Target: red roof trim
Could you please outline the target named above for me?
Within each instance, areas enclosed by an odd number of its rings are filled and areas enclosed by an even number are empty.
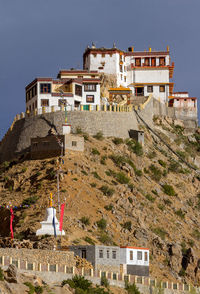
[[[174,94],[188,94],[188,92],[174,92]]]
[[[175,96],[177,97],[173,97],[169,98],[172,100],[173,99],[197,99],[197,97],[181,97]]]
[[[120,248],[124,248],[135,249],[148,250],[150,249],[148,248],[138,247],[124,246],[120,246]]]
[[[37,82],[41,81],[50,82],[54,79],[51,78],[37,78],[35,79],[25,87],[26,90],[32,86]]]
[[[74,73],[74,74],[78,73],[83,74],[83,73],[88,74],[99,74],[98,71],[94,71],[80,70],[61,70],[60,69],[59,74],[62,73],[67,73],[71,74]]]
[[[154,57],[161,56],[165,57],[165,56],[169,55],[169,52],[167,51],[168,52],[164,51],[150,51],[152,52],[146,51],[140,51],[142,52],[136,51],[132,51],[134,52],[125,52],[125,56],[134,56],[141,57],[139,56],[143,57],[148,56]]]

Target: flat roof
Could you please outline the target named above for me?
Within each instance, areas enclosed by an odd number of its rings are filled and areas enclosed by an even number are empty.
[[[120,246],[120,248],[124,248],[135,249],[145,250],[149,250],[149,248],[138,247],[126,246]]]

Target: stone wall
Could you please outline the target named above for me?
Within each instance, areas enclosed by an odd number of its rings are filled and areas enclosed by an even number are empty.
[[[33,269],[38,270],[47,271],[50,267],[55,268],[55,271],[59,271],[58,267],[61,266],[59,267],[65,266],[69,268],[73,268],[75,265],[74,254],[73,252],[63,251],[55,251],[47,250],[31,249],[33,250],[27,249],[17,249],[17,250],[13,248],[0,248],[0,264],[4,266],[7,266],[12,263],[18,265],[18,267],[23,269],[26,270],[29,266]]]

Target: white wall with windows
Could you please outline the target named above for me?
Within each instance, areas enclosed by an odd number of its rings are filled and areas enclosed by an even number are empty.
[[[134,265],[149,266],[149,250],[146,248],[145,248],[125,247],[124,248],[120,248],[120,262],[121,264]]]

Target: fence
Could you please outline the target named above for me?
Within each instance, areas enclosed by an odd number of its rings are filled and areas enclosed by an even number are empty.
[[[33,262],[29,262],[22,259],[18,259],[7,256],[0,256],[0,266],[5,267],[11,265],[9,264],[14,264],[19,270],[24,271],[30,271],[44,272],[49,273],[47,272],[55,273],[70,274],[71,278],[76,274],[79,275],[84,276],[89,279],[92,278],[97,278],[101,279],[101,277],[105,277],[109,280],[114,282],[114,281],[134,283],[140,285],[152,287],[157,287],[163,289],[167,289],[180,291],[184,291],[188,292],[191,291],[191,285],[181,283],[177,283],[166,281],[158,281],[157,279],[150,277],[138,276],[130,275],[126,275],[122,273],[111,272],[107,272],[99,270],[95,271],[92,269],[88,269],[72,267],[68,267],[67,265],[56,264],[42,263],[37,264]],[[200,289],[196,288],[199,293]]]

